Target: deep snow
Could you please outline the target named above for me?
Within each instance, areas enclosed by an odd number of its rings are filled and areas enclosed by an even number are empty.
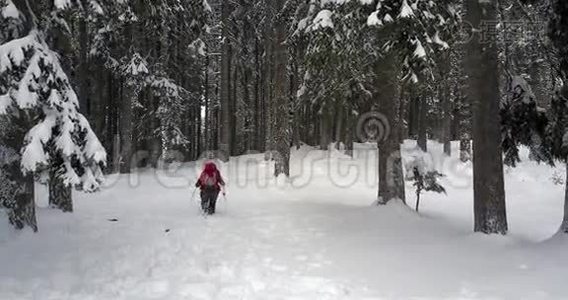
[[[440,144],[430,143],[430,151],[438,169],[449,176],[443,179],[448,195],[424,194],[419,215],[398,201],[382,207],[371,206],[376,197],[376,152],[368,145],[359,145],[355,161],[337,151],[323,152],[304,147],[292,155],[292,182],[270,180],[271,164],[264,162],[263,155],[251,155],[235,158],[222,169],[229,183],[227,201],[220,200],[218,215],[206,219],[199,214],[196,199],[190,199],[198,162],[167,172],[141,171],[130,177],[111,176],[100,194],[75,194],[75,214],[65,214],[46,208],[46,192],[38,193],[38,217],[40,233],[14,233],[0,217],[0,299],[275,299],[567,299],[568,293],[565,284],[568,273],[567,241],[561,238],[550,239],[559,226],[562,216],[564,186],[553,181],[564,176],[564,167],[552,168],[526,160],[516,169],[506,168],[506,184],[510,233],[507,237],[472,234],[472,196],[470,167],[453,158],[442,158]],[[413,141],[404,144],[404,159],[410,161],[415,147]],[[414,198],[412,186],[407,183],[407,203],[413,208]]]

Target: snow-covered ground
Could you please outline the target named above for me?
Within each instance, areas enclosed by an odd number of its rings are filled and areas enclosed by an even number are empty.
[[[419,215],[401,203],[392,203],[384,207],[371,206],[376,199],[376,153],[369,145],[358,145],[354,161],[337,151],[323,152],[305,148],[293,153],[291,182],[270,180],[271,166],[263,160],[264,155],[251,155],[235,158],[222,168],[229,182],[227,201],[220,200],[218,215],[207,218],[201,217],[190,186],[196,178],[196,163],[165,172],[141,171],[130,177],[111,176],[104,191],[90,195],[76,194],[74,214],[64,214],[47,208],[45,192],[37,194],[39,233],[16,233],[9,229],[3,217],[0,221],[0,299],[82,299],[196,299],[567,299],[566,278],[568,274],[568,241],[550,238],[558,228],[562,215],[564,186],[554,182],[554,178],[564,179],[564,167],[552,168],[525,160],[517,169],[506,168],[506,186],[510,233],[507,237],[472,234],[472,204],[471,169],[454,158],[442,158],[440,144],[430,143],[431,157],[437,168],[448,176],[443,179],[448,195],[424,194]],[[415,145],[408,141],[404,147],[404,158],[409,161]],[[409,182],[407,188],[408,205],[413,206],[415,197]]]

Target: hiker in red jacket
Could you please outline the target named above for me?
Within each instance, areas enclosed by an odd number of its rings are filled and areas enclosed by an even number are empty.
[[[201,201],[203,212],[211,215],[215,213],[216,201],[221,188],[225,186],[225,182],[223,180],[219,171],[216,166],[213,162],[207,162],[195,186],[200,188],[201,192]],[[223,190],[223,196],[225,193]]]

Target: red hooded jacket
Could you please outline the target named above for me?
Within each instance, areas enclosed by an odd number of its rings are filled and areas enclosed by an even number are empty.
[[[206,183],[205,183],[209,178],[213,178],[215,180],[214,184],[214,188],[219,191],[222,188],[220,187],[225,185],[225,183],[222,178],[220,173],[216,166],[213,162],[208,162],[207,164],[206,162],[204,169],[201,174],[195,186],[200,188],[202,190],[206,187]]]

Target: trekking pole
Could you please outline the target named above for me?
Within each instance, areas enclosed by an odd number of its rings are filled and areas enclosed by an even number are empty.
[[[190,199],[193,204],[195,202],[194,199],[195,194],[197,190],[197,187],[195,187],[192,193],[191,198],[192,199]]]
[[[227,202],[226,193],[226,187],[224,186],[222,187],[222,191],[223,197],[225,202]]]
[[[200,203],[194,199],[196,191],[197,191],[198,187],[195,187],[192,193],[191,200],[192,203],[196,206],[198,210],[200,215],[205,216],[203,209]]]
[[[228,210],[228,202],[226,196],[226,191],[224,185],[222,188],[222,192],[225,206],[224,204],[224,206],[226,211]]]

